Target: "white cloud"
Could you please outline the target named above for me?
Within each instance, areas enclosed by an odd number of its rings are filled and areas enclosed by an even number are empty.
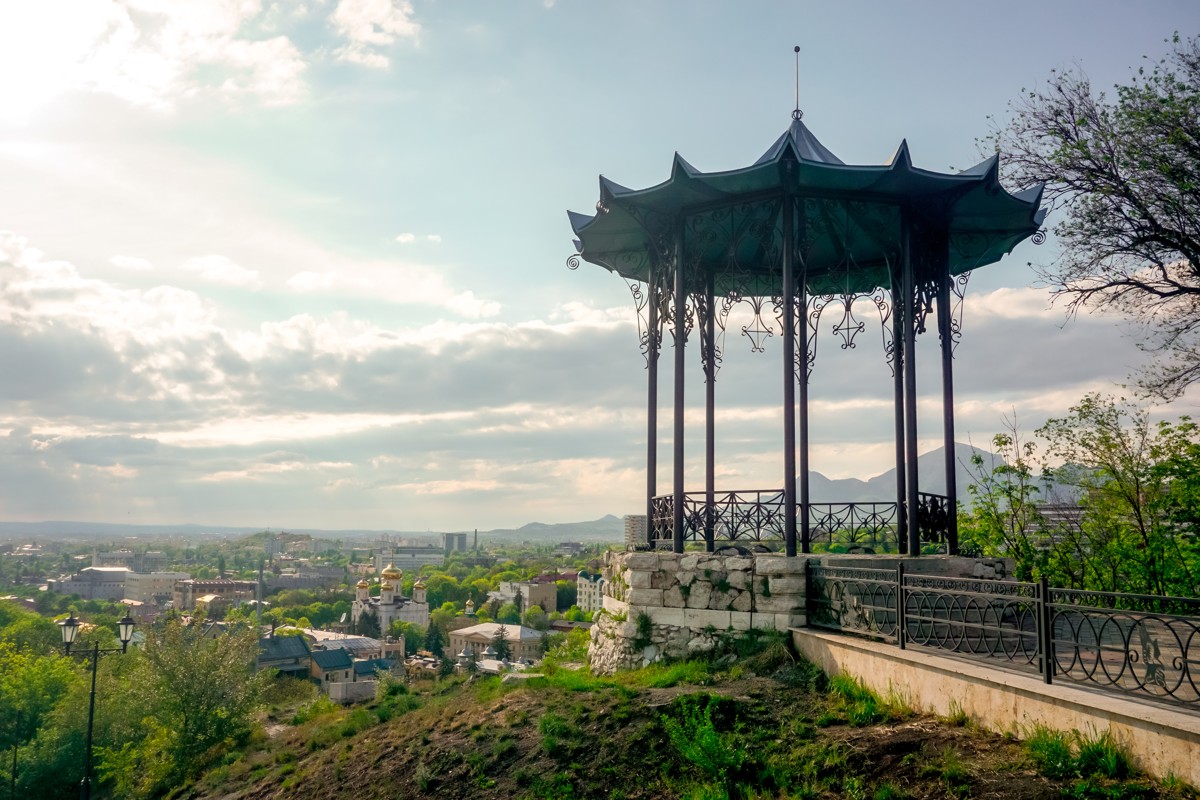
[[[262,285],[258,271],[244,268],[226,256],[212,254],[189,259],[183,265],[184,270],[198,273],[201,278],[209,282],[253,289],[259,289]]]
[[[109,262],[115,266],[125,270],[137,272],[145,272],[150,271],[154,268],[152,264],[149,260],[143,258],[131,256],[116,255],[109,259]]]
[[[293,43],[284,36],[261,39],[246,38],[242,33],[263,12],[258,0],[41,0],[35,3],[8,3],[0,7],[0,98],[0,117],[20,121],[64,91],[83,90],[113,95],[138,106],[169,110],[182,100],[208,95],[229,98],[249,97],[270,105],[294,103],[305,95],[305,61]]]
[[[428,241],[432,243],[441,243],[442,239],[441,235],[437,234],[427,234],[425,238]]]
[[[395,237],[397,242],[404,244],[408,244],[413,243],[416,239],[416,235],[410,232],[404,232]]]
[[[389,58],[380,51],[403,39],[415,42],[420,35],[420,25],[413,20],[413,8],[409,0],[340,0],[331,18],[336,30],[348,40],[346,45],[335,52],[339,59],[373,68],[381,69],[390,66]]]
[[[305,271],[296,274],[287,280],[288,287],[299,293],[311,293],[333,291],[368,296],[401,304],[434,305],[468,318],[488,318],[500,313],[501,307],[498,302],[477,298],[472,291],[455,292],[436,270],[423,266],[407,264],[381,264],[377,265],[358,265],[352,270]]]

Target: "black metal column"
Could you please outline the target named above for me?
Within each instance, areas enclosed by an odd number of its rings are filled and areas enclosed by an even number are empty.
[[[945,260],[939,269],[937,293],[937,319],[941,348],[945,469],[947,508],[947,535],[948,553],[955,556],[958,552],[956,465],[953,384],[953,343],[951,326],[948,253],[944,253]]]
[[[903,331],[904,347],[903,373],[904,381],[906,504],[908,551],[911,556],[920,555],[920,534],[918,522],[918,477],[915,338],[916,332],[916,300],[911,223],[906,212],[902,216],[903,302],[906,308]]]
[[[660,268],[652,261],[649,269],[648,280],[649,307],[648,316],[647,360],[648,389],[647,396],[647,474],[646,529],[647,544],[653,545],[655,539],[654,498],[657,492],[658,362],[661,341],[658,314],[660,298],[659,294]]]
[[[784,484],[783,489],[785,546],[786,556],[796,555],[796,413],[795,392],[796,386],[795,299],[793,202],[790,195],[785,195],[782,205],[783,254],[782,259],[782,316],[784,372]],[[807,504],[804,510],[807,517]]]
[[[715,547],[714,537],[715,495],[715,385],[716,363],[715,340],[714,273],[709,271],[705,283],[705,316],[703,321],[706,357],[705,369],[706,391],[706,427],[705,432],[706,452],[705,456],[706,476],[705,495],[706,499],[705,512],[705,543],[707,551],[712,552]]]
[[[899,553],[904,554],[908,552],[906,505],[907,501],[905,461],[905,426],[903,369],[904,353],[904,316],[907,312],[903,299],[903,276],[894,271],[892,275],[892,284],[891,291],[893,312],[892,322],[894,397],[895,454],[896,491],[897,513],[897,541]]]
[[[684,420],[685,412],[684,397],[686,314],[686,287],[684,279],[683,250],[683,226],[681,221],[676,225],[673,257],[674,277],[674,420],[673,533],[673,552],[683,553],[684,535],[684,441],[685,429]]]

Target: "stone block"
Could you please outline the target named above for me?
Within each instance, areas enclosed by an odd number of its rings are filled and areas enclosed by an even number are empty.
[[[690,590],[686,599],[686,607],[691,608],[707,608],[712,594],[712,585],[699,580],[691,585]]]
[[[769,587],[772,595],[782,594],[805,595],[807,588],[804,576],[788,575],[772,575],[769,580]]]
[[[685,554],[680,557],[678,564],[679,571],[696,571],[700,558],[698,555],[692,554]]]
[[[740,570],[729,572],[726,579],[732,588],[739,589],[744,589],[749,585],[750,577],[749,573]]]
[[[756,598],[756,610],[760,612],[775,613],[787,613],[799,608],[803,608],[803,604],[802,600],[793,596],[777,596],[773,594],[771,597],[764,597],[760,596]]]
[[[654,553],[627,553],[623,564],[627,569],[636,570],[643,570],[650,571],[658,568],[659,564],[659,555]]]
[[[751,570],[754,566],[755,560],[751,557],[743,557],[733,556],[725,559],[724,565],[725,569],[730,571],[737,570]]]
[[[749,630],[754,624],[762,628],[764,624],[770,627],[773,623],[773,615],[756,615],[751,613],[739,612],[733,612],[731,615],[731,626],[734,630],[741,631]]]
[[[801,556],[789,557],[773,554],[758,556],[756,570],[761,575],[803,575],[805,571],[805,565],[809,560],[813,560],[813,556]]]
[[[702,630],[710,626],[719,631],[727,629],[731,623],[731,612],[702,609],[689,609],[684,610],[684,621],[686,626],[698,630]]]
[[[660,589],[640,588],[630,588],[626,595],[626,601],[632,606],[662,606],[664,591]]]
[[[626,571],[626,582],[630,588],[652,588],[653,577],[654,573],[647,571],[637,571]]]
[[[740,593],[736,590],[731,589],[726,591],[714,591],[710,597],[709,608],[717,610],[729,609],[736,598]]]
[[[696,580],[697,576],[695,572],[683,571],[678,571],[675,576],[679,584],[683,586],[689,586]]]
[[[737,592],[729,607],[732,611],[739,612],[749,612],[752,608],[752,595],[748,592]]]
[[[685,603],[682,590],[679,586],[674,586],[664,590],[663,599],[663,605],[672,608],[680,608],[684,607]]]
[[[672,628],[677,628],[682,627],[685,623],[685,611],[681,608],[649,608],[647,612],[656,626],[662,626]],[[670,639],[671,635],[671,631],[667,631],[667,638]]]
[[[620,615],[628,613],[628,604],[616,598],[605,596],[603,599],[603,608],[609,615]]]
[[[665,589],[675,584],[675,577],[673,568],[663,569],[651,573],[651,588],[656,588]]]

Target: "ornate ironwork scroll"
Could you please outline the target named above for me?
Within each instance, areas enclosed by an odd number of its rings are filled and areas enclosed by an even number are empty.
[[[774,331],[769,321],[763,317],[762,313],[764,301],[764,297],[753,296],[747,299],[753,310],[753,318],[750,324],[742,327],[742,335],[750,339],[752,346],[752,352],[764,352],[764,344],[766,339],[774,336]]]
[[[803,374],[810,380],[815,365],[817,346],[817,337],[821,316],[827,305],[836,299],[836,295],[826,294],[809,296],[806,318],[808,329],[805,334],[808,338],[808,363],[804,365],[796,365],[804,370]]]
[[[1041,660],[1039,628],[1039,602],[1036,585],[999,582],[987,582],[942,578],[932,580],[919,576],[904,576],[905,597],[904,620],[906,643],[981,658],[996,659],[1028,666],[1038,666]]]
[[[885,362],[894,376],[896,367],[895,361],[896,357],[896,351],[892,328],[890,324],[892,309],[890,301],[891,295],[887,289],[878,286],[870,295],[870,299],[874,304],[879,314],[881,322],[881,332],[885,358]]]
[[[926,322],[928,317],[933,311],[933,305],[937,295],[937,280],[923,280],[915,283],[913,302],[913,317],[912,322],[915,326],[915,334],[922,334],[926,333]]]
[[[952,276],[949,285],[950,291],[954,297],[952,308],[949,317],[950,321],[951,349],[953,354],[962,338],[962,326],[965,292],[971,274],[969,270],[956,276]]]
[[[837,630],[853,632],[896,642],[898,622],[898,587],[895,570],[821,566],[810,563],[808,569],[807,611],[810,625]]]
[[[1051,589],[1049,599],[1055,674],[1060,677],[1142,695],[1194,705],[1200,703],[1200,661],[1200,600],[1058,589]]]

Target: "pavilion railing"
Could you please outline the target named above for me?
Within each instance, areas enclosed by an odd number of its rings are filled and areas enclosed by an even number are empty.
[[[782,490],[743,490],[716,492],[711,509],[707,504],[705,492],[689,492],[684,494],[684,542],[709,542],[708,533],[711,528],[713,542],[727,543],[759,543],[781,548],[785,538],[785,513],[784,496]],[[833,550],[838,547],[868,549],[872,551],[897,552],[899,541],[900,506],[894,502],[844,502],[840,503],[808,503],[810,544]],[[944,542],[948,532],[948,497],[929,493],[919,493],[918,520],[922,542]],[[672,542],[674,495],[663,495],[652,498],[649,531],[651,543]],[[797,519],[803,519],[804,507],[797,502]]]
[[[1075,682],[1200,709],[1200,599],[1095,592],[1050,588],[1045,581],[1030,583],[905,575],[902,564],[895,569],[831,567],[808,563],[808,625],[862,635],[907,647],[920,647],[1039,674],[1046,683]]]

